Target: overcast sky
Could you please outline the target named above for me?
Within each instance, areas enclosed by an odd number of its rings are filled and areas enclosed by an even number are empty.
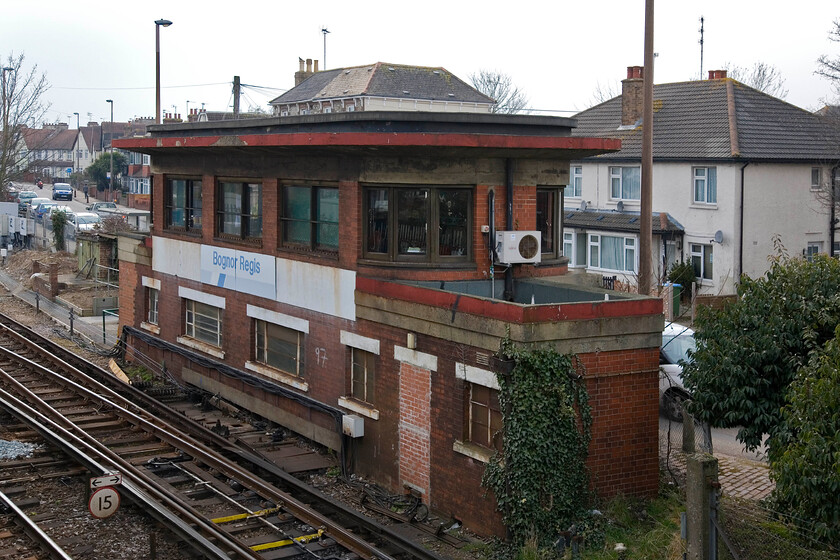
[[[75,123],[74,111],[81,115],[81,122],[109,120],[109,98],[114,100],[114,120],[121,121],[155,114],[155,19],[169,19],[174,25],[161,29],[162,109],[187,115],[187,107],[230,111],[233,75],[250,87],[243,88],[242,109],[265,103],[293,86],[299,57],[316,59],[324,69],[324,28],[326,28],[326,68],[357,66],[378,62],[443,67],[466,81],[482,68],[508,74],[539,113],[566,116],[591,106],[597,85],[617,91],[629,65],[643,65],[644,0],[556,1],[491,1],[355,2],[326,0],[309,3],[249,0],[231,1],[204,0],[97,2],[90,0],[5,0],[0,21],[0,55],[24,52],[27,67],[36,63],[50,81],[48,120]],[[748,67],[761,61],[779,68],[789,92],[786,101],[810,110],[821,107],[831,94],[830,84],[813,73],[819,55],[840,56],[840,44],[827,40],[832,21],[840,17],[840,4],[835,0],[803,0],[797,3],[755,2],[750,0],[658,1],[655,16],[656,84],[697,79],[700,74],[700,16],[705,18],[703,74],[727,64]]]

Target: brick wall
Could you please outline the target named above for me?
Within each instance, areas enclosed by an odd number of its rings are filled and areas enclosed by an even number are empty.
[[[399,473],[402,481],[426,496],[430,493],[430,411],[431,371],[402,361],[399,371],[400,386],[399,403]]]

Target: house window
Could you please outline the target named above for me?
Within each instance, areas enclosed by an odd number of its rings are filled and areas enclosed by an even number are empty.
[[[221,347],[222,341],[222,309],[211,305],[192,300],[186,299],[186,325],[185,334],[189,337],[216,346]]]
[[[703,280],[713,280],[713,275],[712,267],[713,263],[713,248],[711,244],[692,244],[690,246],[690,256],[695,276]]]
[[[467,405],[465,408],[467,416],[465,420],[466,432],[465,439],[471,443],[502,452],[502,417],[500,407],[498,390],[474,383],[467,383],[466,392]]]
[[[351,395],[353,398],[363,402],[373,403],[374,389],[374,366],[376,355],[370,352],[360,349],[351,347],[351,360],[352,364],[351,373]]]
[[[541,253],[549,258],[557,257],[558,231],[560,231],[560,220],[559,218],[561,194],[559,189],[537,189],[536,219],[537,227],[541,234]]]
[[[611,194],[611,198],[617,200],[640,200],[640,195],[641,185],[640,180],[641,174],[640,167],[634,166],[632,167],[610,167]]]
[[[822,169],[819,167],[813,167],[811,170],[811,190],[817,190],[821,189],[822,183]]]
[[[567,187],[566,185],[564,194],[566,198],[578,198],[582,196],[582,166],[572,166],[570,169],[570,183]]]
[[[693,197],[695,203],[704,204],[717,204],[716,173],[716,167],[693,167],[694,192]]]
[[[622,272],[635,272],[636,239],[632,237],[623,237],[594,234],[589,234],[589,267]]]
[[[823,244],[822,242],[808,242],[805,252],[805,256],[808,262],[812,262],[815,255],[817,255],[823,252],[822,250]]]
[[[158,325],[158,312],[159,290],[151,287],[146,287],[147,297],[147,322],[154,325]]]
[[[290,185],[283,188],[283,200],[281,220],[282,240],[285,245],[295,246],[317,250],[338,251],[339,192],[337,188],[317,187]]]
[[[261,183],[234,182],[220,181],[217,202],[217,230],[220,236],[225,236],[244,239],[260,239],[262,235],[262,187]]]
[[[414,262],[440,262],[465,261],[469,259],[471,250],[472,209],[472,193],[469,189],[428,187],[410,188],[389,187],[385,188],[368,188],[364,190],[365,216],[365,257],[384,260]]]
[[[164,205],[166,227],[190,231],[200,231],[202,214],[202,181],[195,179],[168,179]]]
[[[256,319],[256,351],[255,361],[280,370],[295,376],[301,376],[303,372],[303,345],[304,333],[296,330],[265,321]]]

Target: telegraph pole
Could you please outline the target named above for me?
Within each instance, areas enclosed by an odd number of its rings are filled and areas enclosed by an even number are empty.
[[[654,0],[645,0],[644,68],[643,87],[643,124],[641,180],[640,237],[639,295],[649,295],[651,291],[652,269],[652,179],[653,157],[653,105],[654,59],[653,41],[654,35]]]

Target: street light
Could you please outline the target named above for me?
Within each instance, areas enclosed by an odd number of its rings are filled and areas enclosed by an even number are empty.
[[[77,129],[75,151],[76,156],[75,161],[75,171],[78,173],[80,165],[79,161],[80,159],[80,151],[78,143],[78,138],[80,131],[80,114],[77,112],[72,113],[77,117]]]
[[[160,49],[159,30],[161,26],[166,27],[170,26],[173,22],[163,19],[155,20],[156,48],[156,124],[160,124],[161,122],[160,78]]]
[[[111,202],[112,200],[113,183],[114,179],[113,158],[113,100],[107,98],[106,102],[110,103],[110,109],[111,113],[110,120],[110,124],[111,134],[109,146],[110,146],[110,176],[108,197],[108,201]]]

